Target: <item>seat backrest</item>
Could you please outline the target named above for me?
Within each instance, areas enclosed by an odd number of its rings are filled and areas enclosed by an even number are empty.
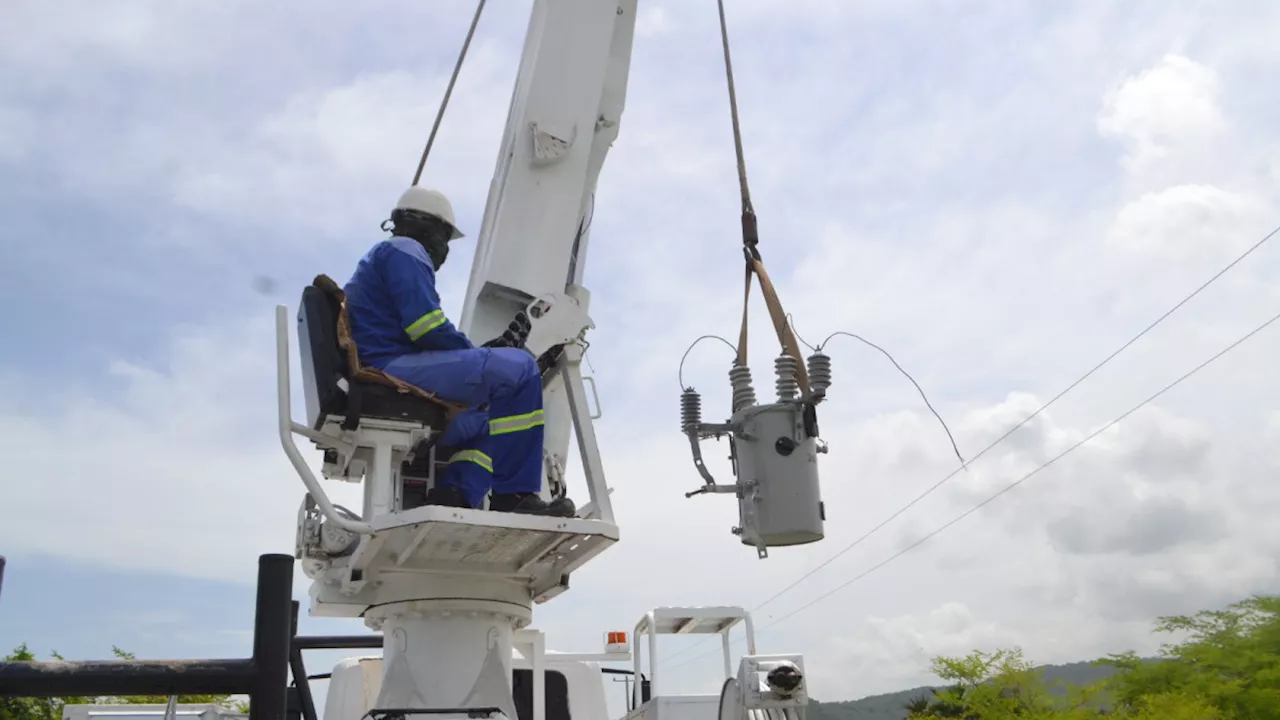
[[[341,414],[345,409],[348,394],[338,384],[348,373],[346,353],[339,347],[337,325],[340,309],[334,297],[315,285],[309,285],[303,291],[298,316],[298,333],[307,417],[311,428],[319,429],[328,414]]]

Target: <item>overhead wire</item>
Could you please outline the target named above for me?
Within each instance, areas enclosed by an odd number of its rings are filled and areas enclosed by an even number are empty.
[[[1280,319],[1280,312],[1264,322],[1148,397],[1064,450],[1060,453],[952,519],[880,562],[814,599],[796,608],[759,628],[763,630],[774,626],[812,607],[894,561],[955,525],[1008,492],[1014,489],[1116,425],[1238,347]],[[679,667],[712,654],[704,653],[672,667]]]
[[[1067,387],[985,447],[970,459],[935,483],[883,521],[826,560],[756,607],[757,610],[774,601],[867,539],[873,534],[904,513],[1005,440],[1086,380],[1157,326],[1236,265],[1280,232],[1279,225],[1259,241],[1215,274],[1137,334]]]
[[[475,12],[442,100],[413,178],[412,185],[417,186],[420,181],[427,159],[432,147],[456,82],[485,5],[487,0],[478,0]]]
[[[1000,444],[1009,437],[1081,384],[1151,331],[1241,262],[1280,233],[1280,226],[1277,226],[1130,339],[1053,397],[989,444],[968,460],[936,482],[878,524],[753,608],[752,612],[758,611],[792,590],[845,554],[861,544],[877,532],[909,510]],[[672,657],[691,651],[706,641],[705,639],[676,653]]]

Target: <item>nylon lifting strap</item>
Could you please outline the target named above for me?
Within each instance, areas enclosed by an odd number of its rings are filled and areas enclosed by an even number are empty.
[[[723,0],[717,0],[738,174],[742,206],[743,252],[746,261],[743,312],[738,342],[737,364],[747,366],[749,305],[753,275],[759,278],[762,293],[780,344],[784,351],[796,360],[797,379],[802,391],[807,394],[810,388],[807,370],[797,342],[777,294],[765,268],[758,247],[758,226],[749,191],[737,104],[726,18]]]

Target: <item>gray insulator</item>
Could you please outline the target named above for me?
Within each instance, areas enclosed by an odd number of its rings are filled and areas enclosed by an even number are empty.
[[[799,394],[799,384],[797,378],[798,361],[785,352],[775,360],[775,370],[777,375],[776,388],[779,401],[795,400]]]
[[[696,433],[701,423],[701,398],[697,391],[692,388],[688,388],[681,393],[681,428],[686,435]]]
[[[831,384],[832,378],[831,358],[819,350],[815,352],[807,359],[807,363],[811,392],[818,395],[824,394]]]
[[[732,389],[732,408],[734,412],[746,407],[754,406],[757,402],[750,369],[748,366],[735,364],[729,372]]]

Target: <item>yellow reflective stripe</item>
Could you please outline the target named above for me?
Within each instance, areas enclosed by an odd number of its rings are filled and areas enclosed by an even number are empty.
[[[411,340],[416,340],[432,330],[444,324],[447,320],[442,309],[439,309],[428,313],[417,320],[405,329]]]
[[[525,414],[492,419],[489,424],[489,435],[497,435],[523,431],[539,426],[543,424],[543,411],[542,409]]]
[[[477,450],[463,450],[456,453],[450,457],[449,463],[460,462],[473,462],[489,472],[493,472],[492,461],[489,455]]]

